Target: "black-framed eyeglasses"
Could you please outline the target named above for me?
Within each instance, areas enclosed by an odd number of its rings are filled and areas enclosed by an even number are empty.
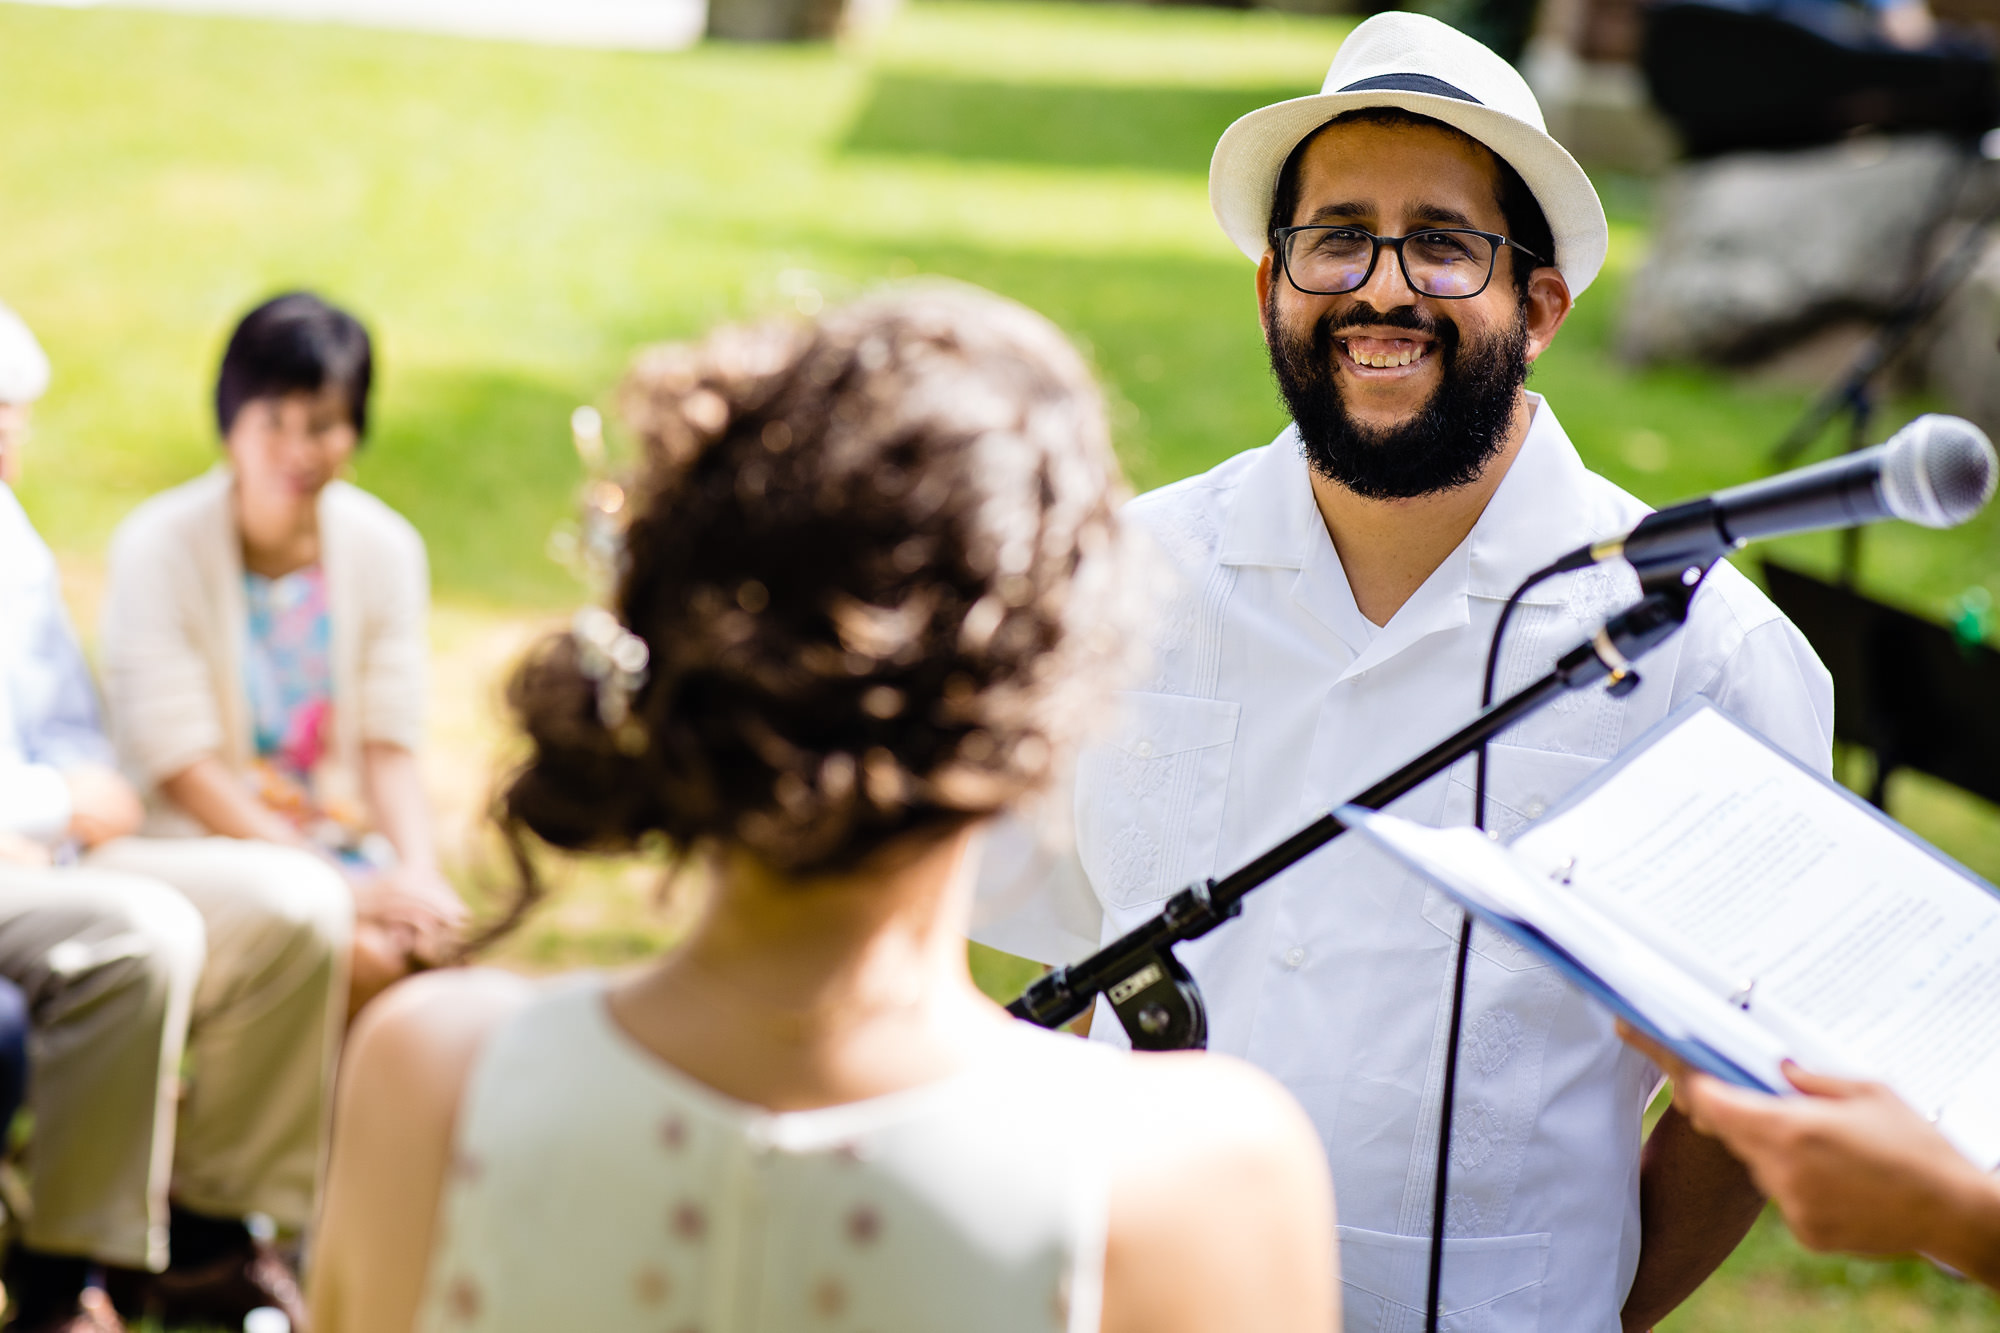
[[[1429,228],[1396,237],[1379,236],[1354,227],[1311,225],[1279,228],[1273,234],[1285,276],[1295,288],[1306,294],[1337,295],[1357,290],[1368,283],[1383,247],[1395,251],[1409,287],[1419,294],[1440,299],[1462,299],[1480,295],[1489,284],[1501,248],[1516,248],[1542,266],[1550,262],[1503,235],[1466,228]]]

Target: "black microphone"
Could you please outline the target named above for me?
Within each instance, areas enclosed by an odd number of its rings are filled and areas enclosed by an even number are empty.
[[[1651,514],[1624,536],[1577,549],[1554,564],[1549,572],[1565,572],[1621,557],[1640,573],[1712,562],[1749,541],[1815,530],[1847,528],[1894,517],[1935,529],[1955,526],[1971,518],[1993,496],[2000,465],[1988,436],[1969,421],[1937,413],[1918,417],[1883,444],[1772,477],[1719,491]]]

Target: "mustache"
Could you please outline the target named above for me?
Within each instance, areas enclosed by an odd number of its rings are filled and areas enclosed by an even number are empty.
[[[1281,338],[1277,351],[1306,379],[1330,378],[1334,375],[1335,343],[1344,329],[1368,326],[1404,329],[1429,335],[1436,340],[1438,353],[1448,375],[1455,367],[1462,336],[1455,320],[1435,316],[1411,306],[1398,306],[1382,312],[1362,301],[1342,310],[1327,312],[1314,322],[1309,337]]]
[[[1330,335],[1348,328],[1367,326],[1400,328],[1435,335],[1444,327],[1456,332],[1454,321],[1439,319],[1412,306],[1395,307],[1387,311],[1379,311],[1363,301],[1338,312],[1328,311],[1319,322],[1321,333]]]

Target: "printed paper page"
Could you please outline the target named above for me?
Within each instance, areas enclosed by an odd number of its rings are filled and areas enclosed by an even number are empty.
[[[1881,1078],[1988,1167],[2000,1160],[2000,900],[1793,764],[1713,709],[1694,712],[1571,808],[1525,831],[1511,848],[1533,874],[1568,881],[1573,892],[1678,963],[1713,993],[1739,998],[1763,1026],[1783,1036],[1800,1063]]]
[[[1478,910],[1525,926],[1558,945],[1570,958],[1621,996],[1673,1041],[1698,1040],[1774,1090],[1787,1088],[1779,1065],[1796,1052],[1792,1045],[1731,1004],[1645,940],[1551,879],[1532,876],[1514,853],[1473,828],[1436,829],[1349,806],[1339,812],[1340,818],[1382,844],[1386,849]]]

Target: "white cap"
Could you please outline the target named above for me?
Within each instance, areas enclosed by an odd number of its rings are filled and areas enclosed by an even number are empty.
[[[42,348],[27,325],[9,308],[0,304],[0,403],[31,403],[44,395],[50,382],[50,364]]]
[[[1608,246],[1608,225],[1596,192],[1585,172],[1547,131],[1539,104],[1520,73],[1491,50],[1438,20],[1412,13],[1387,12],[1357,25],[1333,58],[1321,94],[1273,104],[1243,116],[1223,133],[1212,158],[1209,181],[1212,207],[1225,233],[1254,261],[1268,250],[1267,228],[1278,175],[1293,149],[1321,125],[1345,112],[1368,107],[1394,107],[1444,122],[1478,141],[1515,169],[1540,204],[1555,240],[1553,260],[1574,295],[1580,295],[1600,271]]]

